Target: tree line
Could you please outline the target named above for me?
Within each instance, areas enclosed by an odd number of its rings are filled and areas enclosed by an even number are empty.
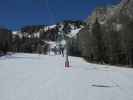
[[[65,21],[57,23],[54,27],[50,28],[52,27],[45,25],[28,25],[23,27],[18,31],[14,34],[13,31],[10,30],[6,28],[0,28],[0,54],[7,54],[5,53],[9,51],[12,52],[16,52],[33,53],[41,53],[46,54],[46,53],[48,50],[48,44],[45,43],[45,41],[53,41],[57,42],[63,39],[63,38],[59,33],[63,32],[64,34],[64,35],[69,34],[73,25],[73,28],[79,28],[80,26],[85,24],[81,21],[76,20],[78,21],[65,20]],[[63,24],[63,28],[62,26]]]
[[[0,28],[0,54],[6,54],[8,50],[9,51],[10,51],[12,47],[11,48],[12,42],[12,34],[11,30],[9,30],[5,28]]]

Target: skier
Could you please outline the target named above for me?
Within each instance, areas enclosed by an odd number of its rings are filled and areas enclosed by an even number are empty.
[[[64,48],[61,44],[60,49],[60,53],[64,58]]]
[[[57,55],[57,47],[55,45],[54,50],[55,55]]]
[[[48,55],[50,55],[51,49],[49,44],[48,47]]]

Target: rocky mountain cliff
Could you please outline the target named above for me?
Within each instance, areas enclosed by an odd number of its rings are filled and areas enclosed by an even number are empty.
[[[79,47],[81,51],[83,57],[87,59],[89,61],[93,61],[99,63],[116,64],[133,65],[133,21],[133,0],[122,0],[119,4],[108,7],[109,6],[100,7],[96,8],[92,13],[91,16],[88,17],[86,22],[87,24],[87,25],[84,29],[80,31],[79,36]]]

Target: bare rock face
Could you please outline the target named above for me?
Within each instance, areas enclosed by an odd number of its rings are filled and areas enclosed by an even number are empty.
[[[122,3],[121,1],[122,5],[121,11],[127,16],[131,19],[133,19],[133,0],[125,0],[125,3],[124,0],[123,1]]]
[[[124,22],[123,23],[128,21],[126,20],[132,20],[133,18],[133,0],[122,0],[119,4],[110,6],[109,7],[107,6],[103,7],[99,7],[97,8],[92,12],[91,16],[88,17],[86,21],[87,24],[93,24],[95,22],[96,18],[97,18],[100,24],[106,24],[107,21],[112,20],[110,21],[114,21],[118,23]]]
[[[88,17],[86,21],[87,24],[93,24],[95,22],[96,18],[101,22],[105,21],[105,20],[107,13],[107,8],[105,7],[98,7],[100,8],[96,8],[92,13],[91,16]]]
[[[100,7],[96,8],[92,13],[87,19],[86,22],[89,27],[88,29],[91,31],[91,30],[92,29],[94,22],[95,24],[96,18],[101,26],[111,28],[111,27],[116,31],[120,31],[121,28],[122,30],[122,26],[124,26],[129,23],[133,20],[133,0],[122,0],[119,4],[110,6],[108,7],[109,6]],[[106,31],[106,28],[105,29]]]

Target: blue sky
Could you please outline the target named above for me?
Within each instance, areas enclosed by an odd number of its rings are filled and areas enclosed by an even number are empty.
[[[49,25],[52,24],[65,20],[69,19],[72,20],[82,20],[86,19],[89,14],[93,11],[95,7],[103,5],[109,5],[116,4],[121,0],[0,0],[0,26],[5,27],[12,29],[17,29],[25,25],[30,25],[35,24],[33,25],[41,24],[45,24]]]

